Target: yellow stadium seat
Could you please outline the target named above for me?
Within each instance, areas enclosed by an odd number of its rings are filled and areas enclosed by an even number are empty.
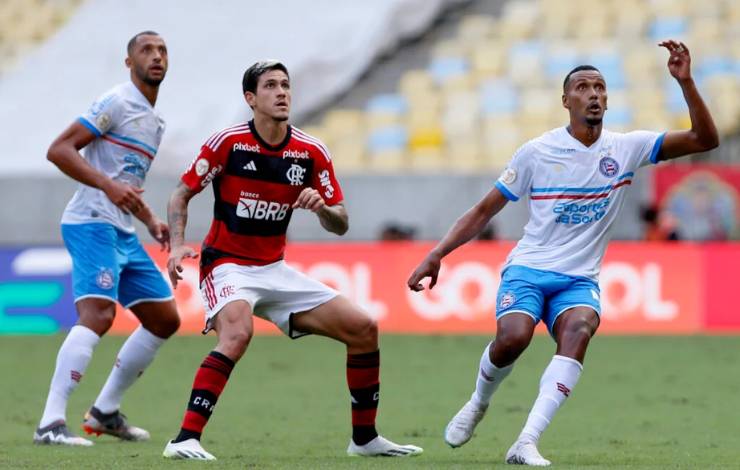
[[[399,85],[399,92],[407,96],[426,91],[431,92],[436,89],[432,76],[425,70],[409,70],[402,75]]]
[[[444,143],[444,134],[440,126],[438,124],[425,127],[418,127],[409,130],[409,147],[411,150],[428,149],[426,148],[438,149],[442,147]]]
[[[495,41],[486,41],[474,45],[471,54],[471,65],[472,73],[481,76],[496,76],[501,74],[504,70],[506,66],[507,50],[502,43]]]
[[[360,110],[337,109],[327,112],[323,121],[323,125],[326,131],[334,135],[340,136],[344,134],[354,133],[363,128],[364,124],[364,115]]]
[[[468,15],[461,19],[458,29],[457,36],[466,43],[474,44],[484,40],[492,35],[497,21],[492,16],[486,15]]]

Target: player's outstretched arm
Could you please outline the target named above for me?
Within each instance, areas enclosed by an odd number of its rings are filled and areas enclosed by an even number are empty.
[[[51,143],[47,153],[47,159],[54,164],[64,173],[74,179],[88,186],[102,190],[111,201],[125,213],[138,212],[144,204],[140,196],[143,190],[111,179],[93,168],[82,156],[78,151],[93,141],[96,137],[93,133],[79,122],[74,122]]]
[[[691,59],[689,50],[684,43],[671,40],[660,42],[659,47],[664,47],[669,51],[668,68],[670,73],[677,81],[681,88],[688,106],[691,123],[691,130],[671,131],[666,133],[659,154],[661,160],[672,159],[689,154],[707,151],[717,147],[720,143],[717,130],[710,112],[699,93],[691,73],[690,67]]]
[[[292,208],[294,209],[298,208],[312,211],[318,216],[321,226],[326,230],[341,236],[345,234],[349,228],[348,215],[345,207],[341,202],[331,206],[327,205],[319,192],[313,188],[307,187],[302,190]]]
[[[168,222],[170,231],[170,237],[171,249],[167,267],[172,286],[176,289],[178,281],[183,277],[179,274],[183,271],[182,262],[183,258],[197,258],[198,254],[191,248],[185,245],[185,239],[184,234],[187,221],[187,209],[189,201],[196,193],[190,189],[183,183],[179,182],[172,194],[168,202],[167,211]]]
[[[505,206],[508,200],[495,186],[484,198],[459,218],[439,243],[430,252],[414,271],[406,283],[411,290],[420,291],[424,289],[421,282],[425,277],[430,277],[429,289],[433,288],[437,280],[442,258],[480,233],[491,219],[495,215]]]

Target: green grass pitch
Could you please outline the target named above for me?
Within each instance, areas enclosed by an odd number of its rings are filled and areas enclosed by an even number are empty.
[[[33,431],[42,411],[56,353],[64,337],[0,337],[0,367],[2,390],[0,413],[0,468],[91,468],[122,469],[176,468],[504,468],[503,456],[521,428],[536,394],[540,375],[554,351],[554,343],[545,336],[538,335],[494,398],[493,406],[470,443],[454,451],[445,445],[441,436],[446,423],[471,394],[479,356],[487,338],[471,336],[383,336],[381,340],[382,363],[379,431],[395,441],[420,445],[426,450],[422,456],[405,460],[349,458],[345,453],[350,433],[350,405],[345,383],[344,350],[340,344],[316,336],[294,341],[281,337],[255,337],[245,357],[237,366],[204,434],[204,447],[220,459],[216,462],[167,462],[160,456],[165,442],[177,433],[196,367],[215,343],[215,337],[177,337],[166,344],[151,367],[124,398],[123,409],[132,422],[151,431],[152,441],[145,443],[118,442],[107,436],[96,438],[93,448],[38,447],[31,443]],[[659,469],[740,468],[740,340],[735,337],[595,337],[580,382],[540,442],[540,451],[560,469],[608,468]],[[75,430],[101,387],[124,337],[107,337],[101,340],[85,377],[69,403],[68,421]]]

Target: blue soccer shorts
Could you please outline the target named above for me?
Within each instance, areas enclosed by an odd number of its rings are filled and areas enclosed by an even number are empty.
[[[85,298],[105,298],[129,308],[139,303],[151,301],[156,302],[169,300],[173,298],[172,290],[139,241],[136,234],[125,232],[108,223],[88,223],[84,224],[62,224],[61,229],[63,239],[73,261],[73,290],[75,303]]]
[[[544,321],[550,334],[554,336],[553,327],[558,316],[567,310],[574,307],[583,306],[591,308],[600,316],[601,312],[599,287],[596,282],[586,277],[572,276],[515,265],[511,265],[503,271],[502,277],[497,296],[496,318],[498,319],[508,314],[517,312],[526,314],[532,317],[536,322]]]

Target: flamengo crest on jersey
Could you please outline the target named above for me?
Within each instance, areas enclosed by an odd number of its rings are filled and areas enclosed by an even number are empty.
[[[596,280],[609,237],[609,231],[624,201],[626,187],[630,185],[637,169],[650,163],[657,163],[664,134],[646,131],[636,131],[624,134],[603,130],[599,139],[589,147],[584,146],[563,127],[552,130],[527,143],[517,151],[495,185],[509,200],[514,201],[525,195],[529,198],[530,219],[524,229],[524,236],[508,256],[506,266],[518,265]]]
[[[261,139],[251,121],[219,131],[206,141],[198,155],[182,177],[183,183],[197,193],[212,182],[215,198],[213,223],[204,243],[201,260],[201,277],[218,264],[229,262],[244,265],[265,265],[282,259],[286,241],[285,235],[292,215],[292,205],[304,188],[311,187],[317,190],[329,206],[343,201],[342,191],[336,179],[328,150],[322,142],[297,128],[290,126],[283,142],[273,147]]]
[[[98,99],[85,114],[79,117],[79,122],[94,134],[97,138],[84,148],[83,153],[88,163],[94,168],[114,180],[139,188],[143,186],[146,175],[157,152],[165,129],[165,123],[160,115],[132,82],[126,82],[115,87]],[[102,190],[81,184],[68,204],[62,217],[62,224],[75,224],[97,222],[109,223],[126,232],[134,232],[131,215],[123,213],[116,205],[111,202]]]

